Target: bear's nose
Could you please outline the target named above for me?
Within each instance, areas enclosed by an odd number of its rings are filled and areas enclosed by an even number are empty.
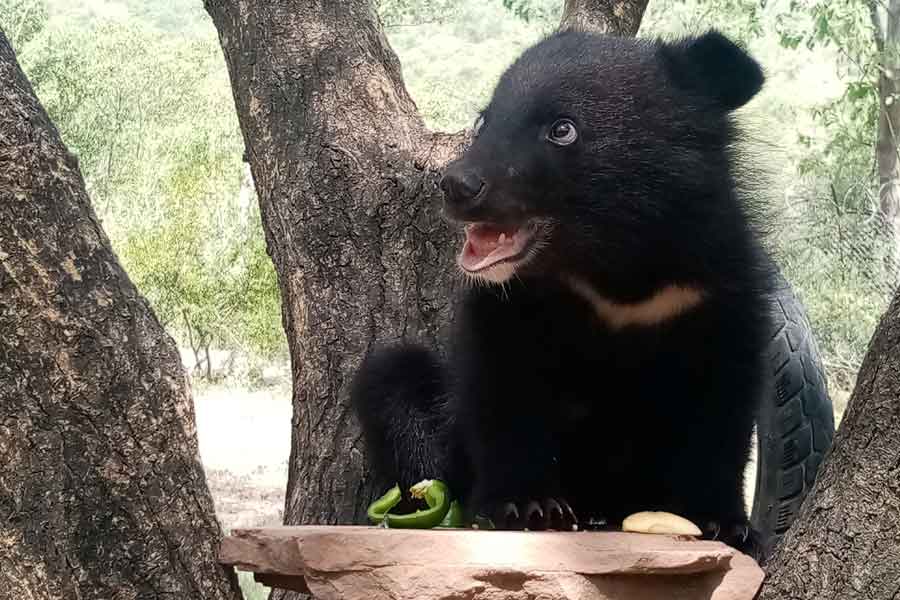
[[[470,170],[465,170],[451,169],[445,173],[440,182],[440,186],[446,197],[448,203],[456,205],[459,208],[468,208],[479,195],[484,187],[484,181],[477,172]]]

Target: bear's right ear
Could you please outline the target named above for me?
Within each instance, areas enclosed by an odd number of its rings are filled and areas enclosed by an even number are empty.
[[[719,32],[712,30],[700,36],[689,38],[673,43],[663,43],[658,51],[674,84],[693,93],[700,94],[716,101],[726,111],[734,110],[744,105],[761,90],[765,78],[760,65],[743,50]]]

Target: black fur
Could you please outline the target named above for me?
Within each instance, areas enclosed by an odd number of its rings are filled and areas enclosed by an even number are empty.
[[[501,78],[470,149],[445,171],[446,212],[453,220],[530,228],[533,241],[507,281],[469,288],[460,299],[448,363],[442,367],[430,352],[414,346],[375,351],[364,361],[351,392],[379,477],[406,487],[422,478],[441,477],[473,509],[496,518],[502,526],[538,528],[566,524],[557,507],[567,500],[581,521],[600,516],[615,524],[633,511],[664,510],[685,516],[742,549],[748,549],[742,479],[764,373],[762,358],[768,330],[766,297],[772,279],[753,219],[755,210],[736,182],[735,130],[729,112],[750,100],[763,84],[763,73],[752,58],[716,32],[672,44],[563,31],[527,50]],[[597,312],[589,297],[619,306],[634,306],[672,285],[701,292],[700,304],[656,323],[614,323]],[[569,119],[577,129],[577,141],[563,146],[547,142],[548,131],[559,118]]]

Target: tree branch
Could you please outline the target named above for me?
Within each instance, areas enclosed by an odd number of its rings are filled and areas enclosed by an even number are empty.
[[[885,38],[884,31],[878,12],[878,8],[879,4],[878,0],[870,0],[868,4],[871,22],[874,28],[874,39],[879,55],[883,55]]]
[[[637,34],[644,13],[649,0],[566,0],[560,29],[574,29],[626,36],[633,36]]]

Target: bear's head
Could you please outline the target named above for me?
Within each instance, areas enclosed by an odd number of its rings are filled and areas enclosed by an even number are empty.
[[[735,137],[730,112],[746,104],[761,88],[764,78],[758,63],[717,31],[673,42],[639,40],[564,30],[528,49],[500,78],[491,101],[475,122],[472,144],[462,156],[447,167],[442,182],[445,215],[465,226],[466,240],[457,262],[464,272],[487,281],[503,282],[512,277],[573,276],[584,279],[618,302],[641,298],[666,283],[703,280],[704,271],[715,253],[727,253],[731,237],[744,235],[749,228],[735,189],[731,146]]]

